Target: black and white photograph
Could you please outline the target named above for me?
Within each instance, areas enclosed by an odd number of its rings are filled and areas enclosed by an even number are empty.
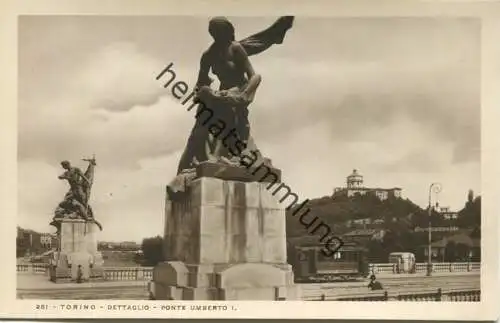
[[[494,173],[485,168],[483,89],[482,20],[472,15],[440,16],[333,16],[291,13],[283,8],[282,14],[239,14],[220,13],[194,14],[20,14],[17,18],[17,113],[16,188],[11,195],[16,204],[15,300],[31,303],[33,313],[97,312],[178,313],[183,311],[238,314],[240,301],[267,301],[275,307],[287,303],[320,306],[384,303],[484,304],[484,278],[490,279],[497,266],[484,256],[493,252],[484,219],[496,216],[481,209],[482,197],[492,198],[483,181],[493,182]]]
[[[448,301],[479,301],[481,256],[480,124],[480,25],[478,19],[456,18],[315,18],[295,16],[267,17],[186,17],[22,16],[19,20],[19,220],[16,244],[18,298],[199,300]]]

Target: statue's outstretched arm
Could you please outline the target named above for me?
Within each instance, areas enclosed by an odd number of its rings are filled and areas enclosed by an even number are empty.
[[[256,74],[245,50],[243,46],[239,43],[234,47],[235,53],[235,59],[244,69],[246,75],[248,79],[248,83],[243,90],[243,94],[248,97],[251,102],[259,85],[261,81],[261,76],[258,74]]]
[[[197,83],[196,84],[196,88],[198,88],[202,86],[209,86],[212,82],[212,81],[208,74],[210,69],[210,64],[207,51],[202,56],[200,60],[200,65]]]
[[[255,72],[246,52],[243,46],[239,43],[235,43],[233,49],[234,49],[235,61],[243,67],[246,74],[249,80],[255,75]]]

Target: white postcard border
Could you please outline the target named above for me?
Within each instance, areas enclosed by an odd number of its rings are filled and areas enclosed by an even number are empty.
[[[221,318],[321,318],[362,319],[418,319],[477,320],[496,319],[498,315],[498,207],[497,202],[500,158],[498,154],[500,143],[496,134],[499,117],[500,60],[500,5],[493,1],[328,1],[263,1],[241,2],[226,0],[208,1],[142,0],[36,0],[24,1],[2,1],[0,12],[2,16],[0,32],[2,44],[0,54],[2,65],[0,96],[3,102],[2,109],[0,146],[2,153],[0,194],[1,198],[0,208],[4,223],[0,227],[3,254],[0,275],[3,285],[0,295],[0,317],[23,318]],[[92,301],[16,300],[15,245],[17,206],[17,16],[26,14],[49,15],[63,15],[67,14],[86,15],[241,15],[249,16],[283,15],[283,8],[298,16],[335,16],[339,17],[358,16],[458,16],[479,17],[482,22],[482,151],[482,234],[481,303],[418,302],[414,303],[390,302],[269,302],[243,301],[233,302],[123,301]],[[134,311],[101,309],[100,306],[124,304],[143,306],[157,304],[185,304],[188,308],[194,304],[221,304],[238,309],[223,311],[168,311],[164,310]],[[96,311],[78,310],[36,310],[36,304],[57,305],[96,305]]]

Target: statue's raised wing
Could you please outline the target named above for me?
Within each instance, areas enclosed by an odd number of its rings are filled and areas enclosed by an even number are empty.
[[[267,49],[271,46],[275,44],[281,44],[283,41],[287,31],[293,26],[294,16],[282,16],[274,23],[268,28],[260,32],[239,41],[246,51],[248,56],[259,54]]]
[[[82,184],[84,185],[84,188],[86,196],[86,201],[85,201],[87,204],[90,196],[90,192],[92,187],[94,176],[94,169],[96,165],[95,159],[95,155],[92,159],[83,159],[83,160],[88,162],[89,164],[84,174],[84,176],[88,179],[90,183],[88,184],[82,180]]]

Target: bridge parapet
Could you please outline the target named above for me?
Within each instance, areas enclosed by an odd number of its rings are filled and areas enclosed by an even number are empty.
[[[408,272],[399,269],[397,264],[387,263],[374,263],[369,265],[369,271],[376,274],[379,273],[391,274],[408,273],[421,273],[426,272],[427,268],[427,263],[416,263],[414,268],[412,271]],[[432,263],[432,272],[457,272],[480,271],[480,262],[458,262],[456,263]]]
[[[43,274],[48,273],[48,264],[42,263],[30,263],[28,264],[17,264],[16,266],[17,272],[32,273]]]
[[[309,295],[302,300],[313,301],[414,301],[418,302],[423,301],[436,301],[459,302],[467,301],[468,302],[480,302],[480,290],[475,288],[469,289],[465,288],[456,290],[455,289],[445,290],[439,288],[437,289],[431,289],[411,291],[390,292],[388,291],[373,291],[353,293],[349,295],[328,295],[324,294],[318,295]]]
[[[125,281],[144,280],[148,281],[152,279],[153,267],[104,267],[104,280],[111,281]],[[49,274],[49,265],[41,263],[31,263],[29,264],[17,264],[16,268],[18,273],[25,274]]]
[[[104,280],[113,281],[146,280],[152,280],[153,267],[104,267]],[[461,272],[480,271],[480,263],[433,263],[433,272],[441,273],[450,272]],[[27,264],[17,264],[16,268],[18,273],[35,274],[48,274],[48,264],[40,263],[31,263]],[[369,264],[370,272],[377,274],[392,274],[396,275],[404,273],[402,271],[398,271],[397,265],[388,263]],[[415,267],[414,273],[426,273],[426,263],[417,263]]]
[[[153,267],[134,267],[124,268],[114,267],[116,268],[104,267],[104,280],[114,281],[135,280],[152,280]]]

